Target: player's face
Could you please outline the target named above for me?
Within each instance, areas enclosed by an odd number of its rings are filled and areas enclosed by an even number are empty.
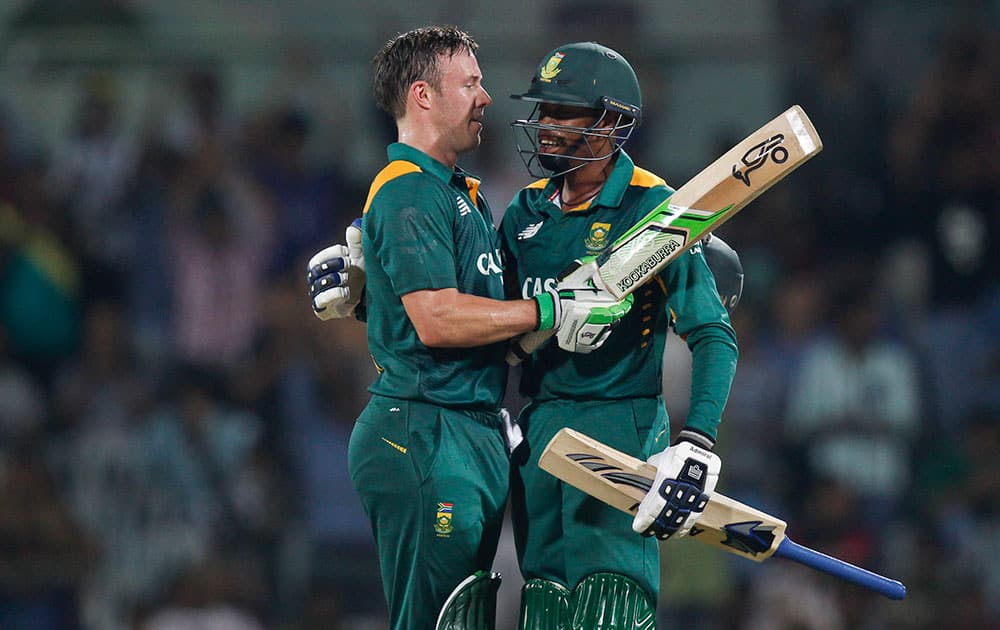
[[[542,103],[539,107],[539,123],[568,128],[564,129],[545,128],[538,132],[539,151],[544,155],[558,155],[566,157],[599,157],[609,154],[612,148],[610,142],[605,139],[597,139],[592,135],[585,136],[574,129],[588,128],[598,122],[602,112],[589,108],[548,103]]]
[[[443,136],[446,138],[451,150],[458,154],[477,148],[480,143],[480,135],[483,128],[485,108],[491,104],[492,100],[482,84],[483,77],[476,58],[471,52],[465,51],[440,59],[441,78],[438,93],[440,100],[436,109],[436,119]]]

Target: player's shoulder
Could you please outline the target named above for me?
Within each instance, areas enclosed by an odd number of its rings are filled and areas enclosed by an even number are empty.
[[[426,202],[442,196],[444,188],[439,179],[426,172],[417,164],[404,160],[394,160],[385,166],[376,176],[371,184],[365,206],[366,213],[373,207],[395,207],[403,205],[414,206],[424,205],[420,201]]]
[[[667,183],[663,178],[648,170],[637,165],[634,166],[631,178],[629,182],[629,186],[635,188],[646,189],[661,188],[670,189]]]

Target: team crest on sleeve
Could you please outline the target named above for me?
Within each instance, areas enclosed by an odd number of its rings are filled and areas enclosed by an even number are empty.
[[[561,71],[559,66],[565,54],[560,52],[556,52],[549,59],[544,67],[539,72],[540,79],[547,82],[551,82]]]
[[[606,223],[596,222],[591,225],[589,234],[585,241],[585,245],[589,253],[593,254],[603,250],[608,246],[608,235],[612,224]]]
[[[449,537],[453,530],[452,520],[453,510],[453,503],[447,502],[438,502],[437,507],[434,528],[435,533],[440,537]]]

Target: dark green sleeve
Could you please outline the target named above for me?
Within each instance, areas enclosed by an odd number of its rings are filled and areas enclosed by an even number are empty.
[[[715,439],[735,373],[738,356],[737,339],[726,310],[722,304],[712,274],[698,244],[667,267],[666,282],[668,294],[668,307],[673,315],[677,334],[684,338],[692,354],[692,386],[686,426],[701,432]]]
[[[454,227],[451,220],[450,201],[433,181],[420,173],[401,177],[386,184],[373,201],[366,218],[366,227],[373,242],[375,254],[386,271],[396,295],[401,296],[417,290],[450,288],[457,287]]]

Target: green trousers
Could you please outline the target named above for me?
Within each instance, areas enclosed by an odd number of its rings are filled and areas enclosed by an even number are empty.
[[[509,486],[509,458],[498,414],[455,410],[418,402],[373,396],[353,429],[349,449],[349,472],[372,526],[379,557],[381,576],[393,630],[433,629],[437,615],[450,593],[462,580],[477,571],[491,569],[500,533]]]
[[[527,457],[520,457],[512,475],[511,497],[512,519],[522,575],[527,580],[538,578],[557,582],[571,590],[586,576],[599,572],[617,573],[632,578],[656,601],[659,587],[659,552],[656,538],[644,538],[631,530],[632,517],[611,507],[560,481],[537,467],[538,459],[545,446],[560,428],[571,427],[628,454],[644,459],[652,452],[669,446],[669,435],[667,414],[660,398],[640,398],[617,401],[559,401],[532,402],[520,413],[519,422],[528,442]]]

